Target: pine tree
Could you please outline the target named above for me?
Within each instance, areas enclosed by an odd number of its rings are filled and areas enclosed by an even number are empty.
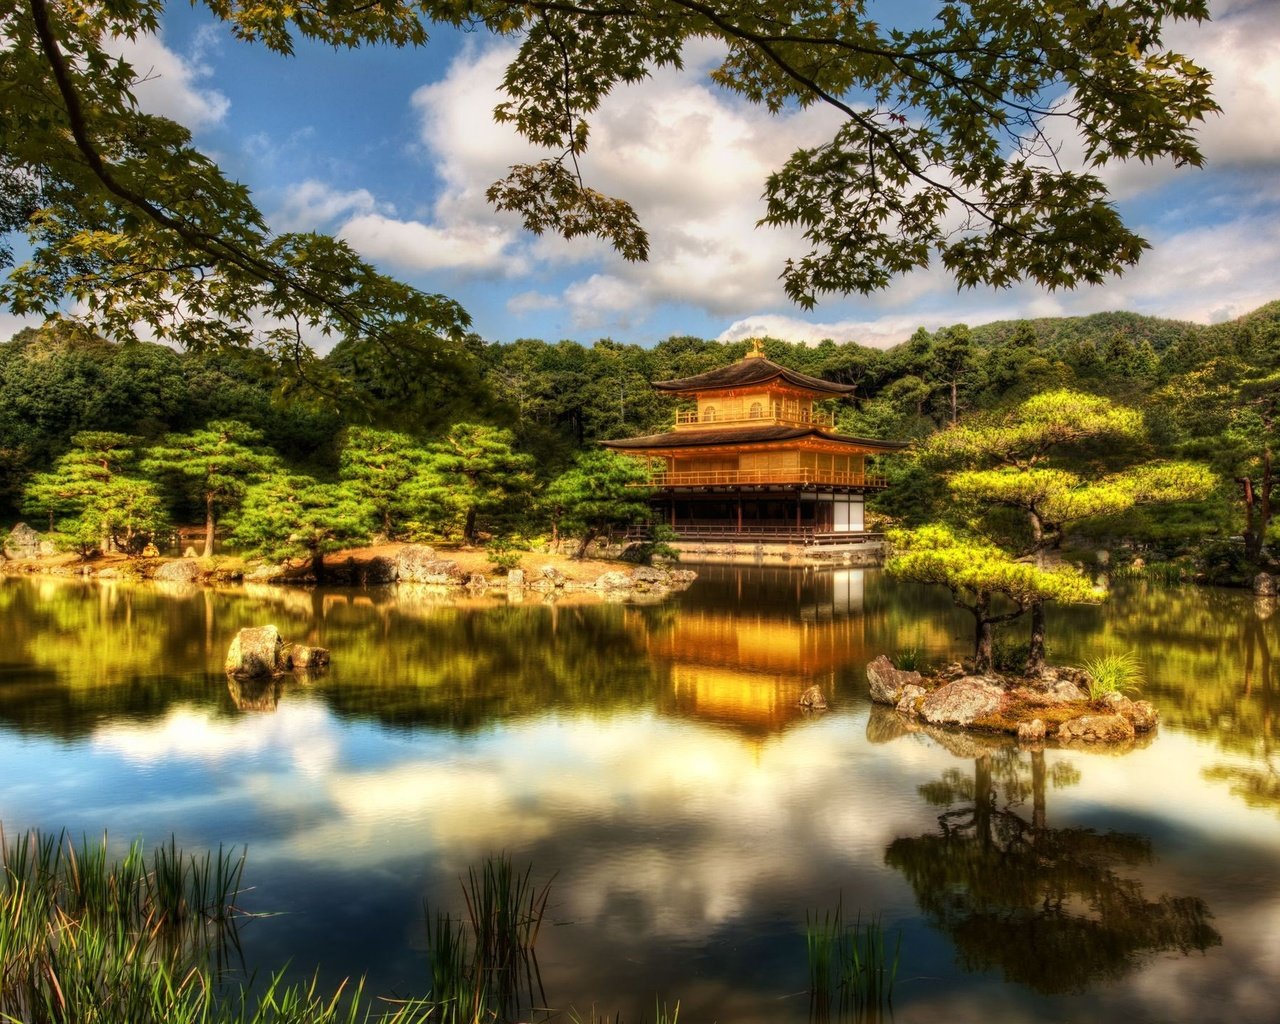
[[[558,476],[549,486],[544,499],[557,529],[580,536],[580,543],[574,558],[583,558],[591,542],[611,529],[643,520],[650,513],[646,499],[649,493],[643,486],[649,474],[637,460],[602,450],[593,450],[580,456],[575,466]]]

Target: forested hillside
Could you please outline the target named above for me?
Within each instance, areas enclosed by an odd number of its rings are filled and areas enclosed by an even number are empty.
[[[590,346],[530,339],[490,346],[473,339],[464,356],[429,379],[338,346],[316,378],[343,382],[340,390],[303,389],[280,395],[280,376],[268,356],[252,350],[182,352],[150,344],[116,345],[67,326],[24,330],[0,346],[0,523],[23,518],[68,532],[58,519],[82,514],[85,488],[114,480],[113,505],[136,503],[139,518],[123,532],[141,537],[161,523],[200,522],[215,512],[232,527],[253,504],[244,493],[272,482],[276,496],[307,493],[320,505],[336,506],[354,494],[364,504],[347,509],[346,540],[378,532],[393,535],[476,537],[547,532],[557,512],[538,497],[600,439],[658,431],[670,424],[674,403],[650,388],[649,381],[689,375],[741,358],[747,345],[675,336],[649,349],[603,339]],[[1218,489],[1208,502],[1105,524],[1140,541],[1174,547],[1238,533],[1269,524],[1271,446],[1280,399],[1280,307],[1277,301],[1229,323],[1206,326],[1121,313],[922,330],[889,351],[827,341],[812,347],[766,339],[766,355],[797,370],[857,386],[853,399],[836,406],[840,429],[856,435],[920,439],[943,427],[1060,387],[1101,395],[1141,409],[1146,425],[1145,455],[1200,459],[1219,475]],[[199,460],[200,436],[212,423],[225,443],[257,454],[214,499],[208,482],[180,466],[183,450]],[[932,516],[939,489],[909,460],[895,460],[896,486],[877,499],[882,513],[911,523]],[[99,521],[81,531],[80,546],[107,532]],[[242,526],[239,539],[248,545],[255,531]],[[1084,453],[1102,464],[1109,452]]]

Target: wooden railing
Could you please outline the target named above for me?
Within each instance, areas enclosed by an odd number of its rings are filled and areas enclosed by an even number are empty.
[[[792,412],[784,412],[784,406],[775,405],[758,415],[725,415],[717,413],[713,418],[699,418],[699,413],[695,410],[676,411],[675,426],[696,426],[700,427],[742,424],[746,423],[759,425],[772,424],[794,426],[811,426],[834,427],[834,417],[824,413],[799,410]]]
[[[887,479],[882,476],[808,468],[793,469],[686,471],[654,471],[648,482],[640,486],[657,487],[733,485],[748,484],[802,485],[807,484],[828,484],[846,486],[887,487]]]
[[[742,541],[802,543],[808,545],[861,544],[882,541],[884,535],[880,532],[819,530],[812,527],[798,527],[791,525],[743,525],[740,529],[732,524],[702,525],[681,524],[673,527],[677,540],[698,541]],[[652,539],[652,526],[632,526],[625,531],[624,539],[628,541],[642,541]]]

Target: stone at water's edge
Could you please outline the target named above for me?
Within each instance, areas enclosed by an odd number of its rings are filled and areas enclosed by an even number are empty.
[[[920,703],[920,715],[926,722],[936,725],[970,725],[976,720],[995,714],[1001,706],[1006,691],[995,682],[984,677],[970,676],[946,684],[926,695]]]
[[[1036,718],[1029,721],[1018,722],[1017,737],[1020,742],[1038,742],[1044,740],[1046,735],[1046,727],[1043,720]]]
[[[232,642],[225,659],[224,668],[227,673],[239,676],[252,677],[270,676],[284,671],[290,666],[284,654],[284,642],[274,624],[261,627],[242,628]]]
[[[815,709],[823,709],[827,708],[827,702],[820,686],[815,684],[807,688],[800,697],[798,702],[800,706]]]
[[[924,686],[911,683],[909,683],[901,690],[901,696],[896,706],[896,710],[904,714],[911,715],[916,714],[916,702],[927,694],[928,690]]]
[[[286,655],[294,670],[312,670],[327,667],[330,662],[330,653],[328,649],[317,647],[312,647],[300,644],[293,644],[289,649]]]
[[[160,581],[192,583],[200,579],[202,572],[199,562],[194,559],[188,559],[184,558],[166,563],[158,568],[153,578]]]
[[[1109,715],[1086,715],[1063,723],[1059,728],[1059,738],[1065,741],[1073,741],[1091,743],[1114,743],[1135,739],[1135,730],[1133,724],[1126,718],[1119,714]]]
[[[25,523],[17,523],[5,539],[3,546],[4,557],[13,560],[21,560],[38,558],[41,554],[42,538],[38,532]]]
[[[510,588],[524,587],[524,574],[523,570],[516,568],[508,571],[506,578],[506,585]]]
[[[867,675],[871,700],[878,703],[896,706],[902,698],[904,688],[909,685],[920,686],[922,679],[920,672],[897,670],[885,655],[880,655],[867,665]]]

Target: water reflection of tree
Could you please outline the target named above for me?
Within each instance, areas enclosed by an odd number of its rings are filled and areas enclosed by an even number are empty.
[[[1047,825],[1046,790],[1075,782],[1079,775],[1065,763],[1047,769],[1043,752],[1032,753],[1029,766],[1014,749],[977,757],[972,779],[955,770],[919,789],[926,801],[949,809],[939,816],[939,832],[895,840],[887,847],[886,862],[904,873],[923,912],[954,941],[962,966],[973,971],[1000,969],[1005,978],[1047,993],[1079,991],[1098,981],[1119,977],[1133,969],[1143,955],[1173,949],[1186,953],[1220,944],[1222,938],[1208,923],[1212,915],[1200,898],[1163,896],[1148,901],[1141,881],[1120,873],[1152,861],[1151,841],[1143,836],[1078,828],[1052,828]],[[1013,810],[1031,797],[1031,820]]]

